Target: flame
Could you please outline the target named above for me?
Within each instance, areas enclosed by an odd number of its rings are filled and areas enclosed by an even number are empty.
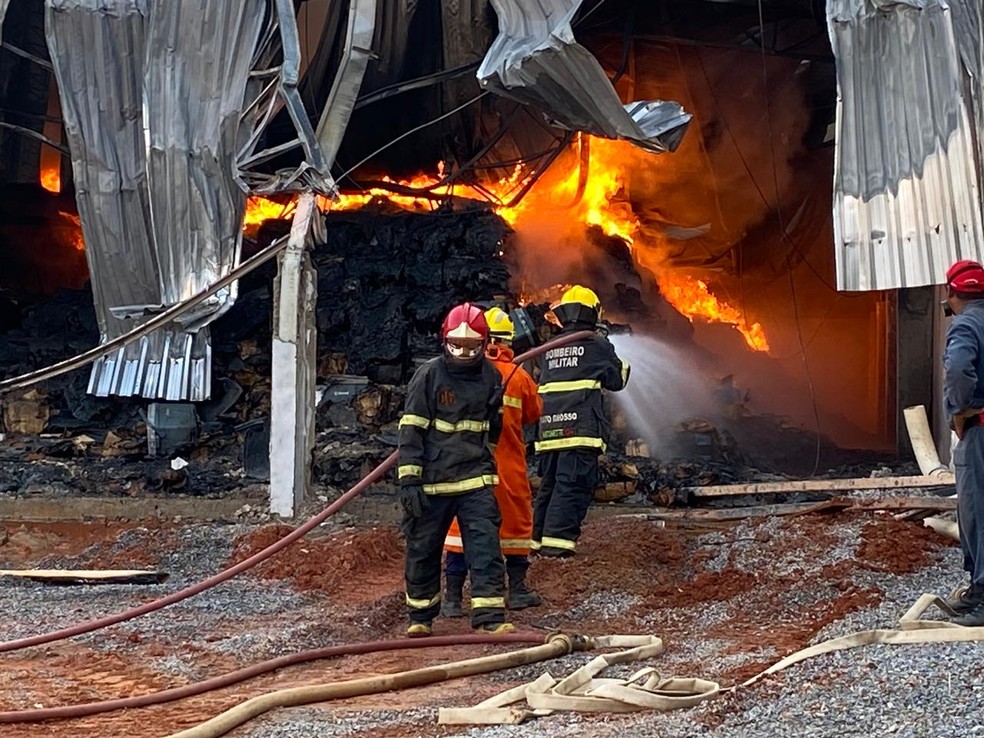
[[[84,251],[85,247],[82,232],[80,216],[62,211],[57,211],[60,217],[72,224],[73,228],[73,244],[77,251]]]
[[[436,196],[461,198],[491,203],[498,214],[518,232],[527,224],[549,212],[561,215],[564,221],[599,227],[605,234],[623,239],[642,261],[656,262],[656,278],[662,294],[675,309],[690,320],[700,319],[731,325],[742,334],[748,346],[757,351],[770,351],[763,327],[758,323],[749,323],[742,312],[713,295],[705,282],[669,268],[665,260],[652,256],[662,252],[658,244],[647,242],[641,223],[628,200],[618,198],[626,187],[627,144],[589,137],[590,161],[587,177],[580,192],[580,172],[577,166],[559,179],[544,176],[515,207],[504,205],[524,183],[523,171],[518,165],[509,176],[487,186],[464,183],[441,184],[445,168],[443,162],[439,162],[437,175],[422,174],[407,180],[394,180],[384,176],[382,181],[396,189],[425,189]],[[384,187],[375,187],[358,194],[342,194],[333,202],[319,197],[319,206],[324,210],[350,210],[359,208],[375,200],[385,200],[407,210],[433,210],[441,200],[396,192]],[[272,218],[285,218],[288,213],[283,205],[257,196],[248,200],[244,225],[254,225]]]
[[[722,302],[709,291],[705,282],[686,275],[676,274],[666,279],[667,274],[663,272],[658,279],[660,288],[665,298],[680,312],[692,320],[698,317],[714,322],[719,322],[732,325],[742,334],[748,346],[756,351],[769,352],[769,345],[763,329],[759,323],[749,324],[739,310]]]
[[[60,170],[56,167],[46,167],[40,170],[40,183],[43,188],[48,191],[57,194],[61,192],[61,187]]]

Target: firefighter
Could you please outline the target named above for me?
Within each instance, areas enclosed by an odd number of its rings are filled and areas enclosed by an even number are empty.
[[[489,330],[482,309],[466,302],[448,312],[441,329],[443,354],[418,368],[408,387],[404,413],[399,424],[399,467],[400,499],[405,513],[402,527],[406,542],[405,581],[410,623],[406,634],[411,637],[428,636],[441,605],[441,572],[442,546],[453,518],[460,521],[465,554],[472,579],[472,625],[481,632],[500,634],[516,630],[505,621],[504,564],[499,547],[498,531],[501,520],[493,489],[497,481],[492,446],[497,441],[501,422],[501,381],[499,373],[484,355]]]
[[[513,364],[514,355],[511,346],[514,335],[514,327],[508,315],[496,306],[484,313],[491,333],[486,355],[503,377],[502,430],[494,453],[499,481],[494,490],[502,518],[499,534],[499,545],[504,556],[507,576],[507,608],[513,611],[542,604],[542,598],[526,584],[532,535],[532,498],[528,475],[523,426],[535,423],[540,417],[542,406],[535,381],[523,368]],[[445,590],[441,614],[447,617],[460,617],[462,613],[462,590],[468,571],[463,550],[463,543],[457,520],[454,520],[446,539]]]
[[[535,448],[541,456],[541,484],[534,505],[533,550],[544,556],[565,557],[574,555],[582,524],[598,481],[598,456],[604,452],[610,423],[602,403],[602,390],[619,391],[625,387],[629,374],[629,365],[620,359],[605,335],[597,332],[591,336],[546,352],[543,357],[538,391],[543,398],[544,405]],[[596,331],[601,315],[600,300],[591,289],[577,285],[566,290],[553,312],[563,327],[560,335],[587,330]]]
[[[964,568],[970,576],[969,587],[962,593],[948,600],[947,604],[957,613],[953,623],[965,626],[984,626],[984,430],[981,413],[984,409],[984,266],[975,261],[963,260],[953,265],[947,273],[947,298],[944,310],[955,315],[948,330],[944,354],[944,400],[946,413],[959,440],[953,452],[958,504],[959,535],[964,561]]]

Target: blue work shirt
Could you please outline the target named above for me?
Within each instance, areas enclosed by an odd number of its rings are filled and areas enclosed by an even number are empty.
[[[948,330],[943,358],[944,364],[944,399],[947,416],[951,417],[971,409],[984,409],[984,300],[975,300],[966,305],[962,312],[954,317]]]

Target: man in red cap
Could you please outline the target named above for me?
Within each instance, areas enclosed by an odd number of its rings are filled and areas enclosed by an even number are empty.
[[[958,616],[953,619],[954,623],[969,627],[984,626],[984,428],[981,421],[984,408],[984,267],[977,261],[961,260],[947,271],[947,298],[944,308],[946,313],[955,315],[948,330],[944,355],[944,403],[951,425],[959,440],[953,453],[958,501],[958,516],[960,540],[964,558],[964,568],[970,575],[970,584],[961,594],[946,601]]]

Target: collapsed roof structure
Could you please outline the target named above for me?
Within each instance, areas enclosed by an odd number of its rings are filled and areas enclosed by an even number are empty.
[[[675,151],[689,125],[706,141],[737,135],[728,121],[689,120],[690,112],[652,83],[662,71],[652,60],[700,63],[681,48],[740,48],[748,61],[790,59],[830,88],[830,102],[812,103],[809,138],[834,147],[832,200],[825,204],[838,290],[872,291],[939,283],[948,262],[981,256],[981,9],[969,0],[779,0],[678,3],[482,0],[442,4],[253,0],[230,10],[217,3],[156,3],[151,0],[46,0],[44,11],[26,0],[0,1],[5,18],[0,83],[6,101],[0,124],[0,183],[36,181],[41,143],[71,153],[76,194],[104,342],[226,276],[240,259],[242,211],[248,194],[310,190],[330,196],[337,185],[369,187],[382,159],[386,170],[419,171],[440,159],[449,163],[443,182],[494,180],[521,169],[519,182],[534,182],[581,131],[632,141],[646,151]],[[209,324],[235,300],[234,284],[173,325],[103,359],[94,367],[90,389],[95,394],[197,400],[209,393]],[[679,263],[694,264],[734,257],[730,240],[708,254],[693,251],[707,226],[670,220],[656,223],[662,236],[680,247]],[[770,146],[786,134],[775,106],[754,100],[759,122],[753,134]],[[61,122],[46,95],[49,70],[54,72],[68,149],[50,129]],[[805,198],[785,225],[787,236],[812,212]],[[652,51],[644,74],[635,70],[637,43]],[[219,66],[202,49],[215,50],[215,38],[226,37]],[[505,205],[514,205],[529,189],[524,183]],[[590,52],[575,39],[593,34]]]

